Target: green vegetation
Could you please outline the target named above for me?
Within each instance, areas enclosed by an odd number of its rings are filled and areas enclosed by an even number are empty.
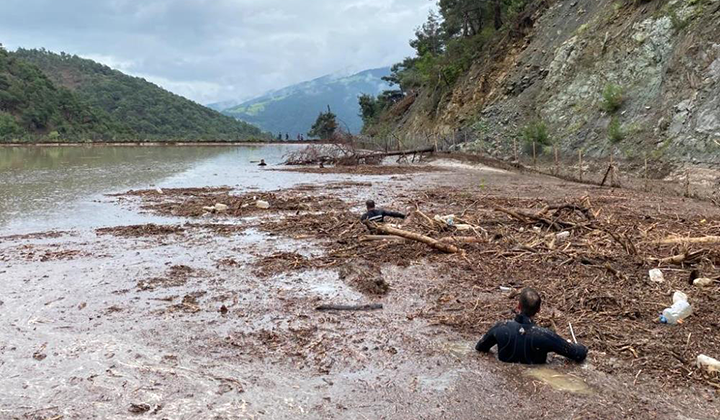
[[[625,131],[622,126],[618,118],[614,116],[611,120],[608,126],[608,140],[614,145],[619,143],[625,139],[626,135]]]
[[[131,77],[98,63],[72,55],[56,54],[43,50],[28,50],[20,49],[15,53],[5,53],[22,66],[33,69],[38,78],[42,79],[47,91],[56,91],[61,102],[35,97],[28,98],[33,108],[43,108],[35,113],[24,112],[20,119],[33,119],[32,125],[22,124],[31,133],[48,138],[51,131],[57,131],[56,139],[122,141],[129,140],[152,141],[237,141],[266,138],[260,129],[221,114],[165,90],[140,78]],[[72,118],[70,122],[54,121],[50,116],[53,112],[66,117],[68,103],[75,114],[84,114],[79,118]],[[82,129],[77,125],[80,120]],[[94,122],[88,126],[87,121]]]
[[[521,130],[520,134],[524,144],[524,148],[526,152],[532,153],[534,144],[536,148],[536,152],[542,153],[545,147],[553,145],[552,143],[547,126],[543,120],[536,120],[531,122]]]
[[[365,127],[378,124],[381,115],[391,106],[403,97],[399,92],[390,90],[384,92],[376,97],[372,95],[365,94],[359,95],[360,115]]]
[[[324,140],[332,138],[338,129],[337,118],[328,105],[328,111],[325,113],[321,112],[308,134],[309,137],[322,139]]]
[[[8,141],[25,142],[43,138],[59,141],[60,139],[73,140],[85,139],[92,140],[103,138],[113,139],[131,134],[129,127],[114,120],[106,113],[94,108],[67,89],[55,86],[37,67],[17,58],[14,54],[8,52],[0,46],[0,141]]]
[[[514,22],[516,17],[530,2],[529,0],[494,0],[482,2],[475,0],[438,0],[438,12],[431,12],[423,25],[416,30],[415,36],[410,43],[416,54],[393,66],[390,75],[383,79],[392,85],[396,86],[396,90],[386,92],[376,99],[380,106],[369,107],[368,98],[361,98],[365,124],[376,124],[378,119],[376,114],[364,112],[373,108],[386,108],[409,94],[414,94],[421,90],[431,93],[436,103],[466,74],[477,59],[486,52],[500,33],[506,33],[512,27],[506,22]]]
[[[601,109],[610,114],[615,114],[622,106],[624,102],[624,97],[622,88],[620,86],[609,83],[604,87],[602,94]]]
[[[329,104],[336,115],[341,126],[353,133],[360,133],[363,124],[357,99],[359,95],[366,94],[374,95],[390,87],[381,79],[389,74],[389,68],[379,68],[365,71],[345,77],[330,75],[288,87],[223,110],[224,114],[255,125],[266,131],[288,133],[293,139],[299,134],[305,134],[311,127],[320,112]]]

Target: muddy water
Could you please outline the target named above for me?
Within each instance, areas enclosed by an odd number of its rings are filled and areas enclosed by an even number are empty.
[[[63,230],[148,222],[158,219],[127,211],[118,206],[110,204],[103,194],[152,187],[218,186],[223,185],[234,186],[240,189],[273,189],[295,185],[298,178],[296,174],[262,170],[255,162],[263,158],[271,167],[283,161],[283,156],[300,146],[272,146],[210,147],[22,147],[0,148],[0,235],[57,229]],[[317,180],[318,176],[304,176],[304,182]]]
[[[442,287],[439,270],[430,264],[382,268],[391,291],[386,297],[366,297],[343,282],[334,269],[284,273],[267,278],[257,275],[253,263],[273,252],[291,250],[303,255],[317,255],[319,247],[311,242],[266,234],[249,226],[246,230],[223,237],[201,227],[188,227],[185,234],[148,238],[123,238],[95,235],[91,227],[125,225],[148,218],[102,197],[103,193],[146,187],[237,185],[241,188],[277,188],[297,183],[334,181],[334,177],[265,172],[246,162],[264,156],[270,163],[280,159],[283,149],[197,149],[187,151],[171,149],[116,151],[125,157],[104,166],[86,162],[98,150],[58,151],[59,156],[70,152],[69,168],[53,166],[54,158],[41,158],[33,165],[4,166],[1,172],[26,187],[2,185],[14,191],[14,206],[4,207],[6,232],[70,229],[72,233],[59,237],[0,240],[0,419],[390,419],[526,419],[679,418],[681,412],[692,418],[709,418],[706,411],[686,411],[680,390],[670,404],[653,396],[655,389],[635,387],[634,378],[612,377],[593,370],[592,361],[582,367],[554,360],[550,370],[534,375],[528,367],[502,365],[491,356],[472,351],[479,334],[463,337],[445,326],[428,324],[419,314],[429,308],[425,298],[430,288]],[[485,172],[448,177],[444,174],[421,174],[410,178],[372,177],[372,186],[337,193],[345,199],[370,194],[388,201],[419,186],[444,182],[454,188],[494,176],[493,183],[510,174]],[[367,313],[319,313],[313,309],[321,303],[361,304],[383,302],[384,310]],[[169,276],[173,266],[189,267],[189,274]],[[91,173],[96,177],[75,179],[72,175]],[[592,393],[576,392],[585,383]]]

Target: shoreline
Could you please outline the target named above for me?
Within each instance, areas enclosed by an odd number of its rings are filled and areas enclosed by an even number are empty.
[[[283,142],[273,141],[269,142],[253,141],[249,141],[245,142],[241,141],[225,142],[218,141],[206,142],[167,142],[156,141],[152,142],[94,142],[62,143],[0,143],[0,147],[5,147],[9,148],[14,147],[194,147],[199,147],[203,146],[214,147],[260,146],[273,145],[301,145],[324,144],[324,142],[318,141],[299,141]]]

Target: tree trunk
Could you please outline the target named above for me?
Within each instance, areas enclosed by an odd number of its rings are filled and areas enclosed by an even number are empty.
[[[441,242],[432,238],[419,234],[395,228],[385,225],[374,223],[370,223],[369,226],[373,229],[380,232],[405,238],[424,243],[436,249],[446,253],[456,253],[460,252],[459,248],[453,245]]]

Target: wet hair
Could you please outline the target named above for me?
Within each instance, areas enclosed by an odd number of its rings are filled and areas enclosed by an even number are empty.
[[[373,200],[369,200],[365,202],[368,209],[374,209],[375,207],[375,203]]]
[[[531,288],[525,288],[520,294],[519,300],[521,312],[528,317],[532,317],[537,314],[540,310],[542,300],[539,293],[535,290]]]

